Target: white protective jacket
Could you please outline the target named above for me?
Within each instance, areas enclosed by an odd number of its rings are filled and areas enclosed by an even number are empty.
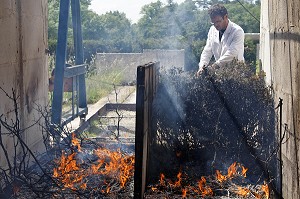
[[[244,32],[242,28],[229,20],[228,25],[220,41],[219,38],[219,31],[213,26],[209,29],[206,45],[203,50],[200,59],[199,65],[199,69],[203,67],[208,65],[213,54],[216,61],[215,63],[220,66],[221,66],[231,61],[235,58],[240,61],[245,61],[243,56],[244,52]]]

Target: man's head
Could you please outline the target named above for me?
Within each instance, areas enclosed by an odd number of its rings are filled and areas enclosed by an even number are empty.
[[[229,21],[228,18],[228,14],[227,10],[223,5],[219,4],[215,4],[210,7],[208,11],[209,14],[211,19],[211,23],[214,25],[217,30],[225,30],[227,27]]]

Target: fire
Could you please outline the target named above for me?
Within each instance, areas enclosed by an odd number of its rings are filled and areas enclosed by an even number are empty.
[[[179,172],[177,175],[177,181],[173,183],[170,181],[169,184],[171,187],[177,187],[175,188],[181,187],[181,182],[182,180],[181,175],[182,177],[182,172]]]
[[[127,157],[123,157],[121,152],[119,151],[115,151],[113,152],[106,149],[98,149],[94,152],[99,158],[99,163],[100,164],[96,165],[92,168],[93,174],[99,174],[115,176],[115,177],[119,176],[119,179],[121,187],[123,188],[128,180],[133,174],[134,162],[134,157],[132,156]],[[98,171],[99,169],[103,164],[104,166],[104,170]],[[104,159],[108,159],[109,163],[104,163]]]
[[[246,172],[249,170],[243,166],[240,165],[240,164],[237,166],[237,163],[235,162],[229,166],[227,175],[222,175],[220,171],[218,170],[216,170],[216,176],[217,180],[221,183],[227,180],[227,179],[231,179],[237,175],[239,173],[237,172],[238,168],[239,165],[240,168],[242,169],[241,174],[243,177],[246,177]]]
[[[246,173],[248,170],[248,168],[245,168],[243,165],[242,167],[242,173],[243,177],[247,178],[246,177]]]
[[[228,191],[228,197],[231,193],[233,197],[237,195],[243,197],[254,197],[258,199],[266,198],[269,199],[269,188],[267,184],[262,185],[261,190],[257,192],[257,189],[249,186],[251,188],[242,187],[235,184],[238,180],[233,182],[234,178],[242,178],[246,177],[246,173],[249,169],[235,162],[229,166],[227,175],[222,175],[220,170],[216,170],[216,175],[212,177],[207,178],[201,175],[201,179],[197,181],[197,185],[189,184],[187,186],[186,177],[182,178],[183,173],[180,171],[177,175],[177,181],[173,183],[171,180],[166,179],[164,174],[161,173],[160,176],[159,184],[150,187],[153,192],[159,192],[164,191],[168,193],[173,191],[179,193],[180,190],[182,194],[182,198],[189,198],[189,193],[193,199],[195,195],[204,198],[213,196],[214,194],[218,195],[223,189]]]
[[[182,190],[182,198],[186,198],[187,196],[187,190],[188,189],[184,188]]]
[[[265,194],[266,198],[269,199],[270,196],[269,187],[268,185],[265,181],[263,186],[262,184],[262,188],[261,188]]]
[[[180,171],[177,175],[177,180],[174,185],[176,187],[180,187],[181,185],[182,177],[181,179],[182,174]]]
[[[78,151],[81,151],[81,146],[78,138],[76,138],[76,136],[74,132],[70,135],[72,135],[72,140],[71,141],[73,146],[76,147],[77,147]]]
[[[219,170],[216,170],[216,176],[217,180],[221,183],[227,180],[227,177],[221,174]]]
[[[234,174],[235,176],[237,172],[236,171],[236,162],[235,162],[228,168],[228,172],[227,177],[229,178],[233,178]]]
[[[60,180],[64,185],[65,188],[76,189],[75,187],[79,184],[81,184],[81,186],[84,190],[85,186],[83,182],[82,182],[84,175],[81,171],[79,167],[75,158],[76,153],[72,153],[72,154],[66,156],[64,152],[63,151],[60,161],[58,161],[59,165],[57,168],[54,168],[53,173],[53,177],[60,179]]]
[[[110,151],[106,149],[98,149],[93,152],[97,157],[97,161],[90,163],[88,167],[83,168],[78,162],[76,158],[77,153],[75,152],[69,155],[65,152],[63,152],[59,160],[56,161],[57,167],[53,169],[53,177],[58,179],[62,184],[64,188],[68,188],[72,190],[86,189],[91,188],[86,182],[88,182],[88,177],[97,175],[102,176],[105,178],[102,182],[103,187],[107,187],[101,190],[104,193],[109,193],[111,189],[109,185],[111,183],[106,183],[106,179],[110,179],[118,182],[120,187],[124,188],[129,179],[133,176],[134,162],[134,156],[126,156],[121,153],[120,150],[116,151]],[[75,136],[75,134],[72,134],[72,145],[77,147],[78,152],[81,152],[81,148],[79,140]],[[94,187],[93,189],[98,189]],[[81,163],[84,164],[84,162]]]
[[[206,178],[202,176],[201,178],[202,179],[198,181],[198,187],[201,192],[203,197],[208,196],[212,196],[213,194],[213,192],[211,188],[207,186],[206,185]]]
[[[250,193],[250,190],[246,188],[241,187],[237,187],[238,189],[236,192],[237,194],[242,196],[245,197]]]
[[[162,172],[160,175],[160,184],[161,186],[165,186],[165,176]]]

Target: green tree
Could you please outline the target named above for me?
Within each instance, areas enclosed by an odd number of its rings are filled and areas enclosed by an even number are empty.
[[[131,52],[132,50],[131,43],[132,35],[131,24],[129,19],[127,19],[125,13],[120,13],[119,11],[115,11],[113,12],[108,12],[105,14],[100,16],[100,23],[103,25],[104,29],[103,35],[101,35],[101,40],[102,38],[104,42],[107,47],[106,51],[109,52]]]
[[[139,52],[143,49],[186,49],[187,65],[197,67],[197,63],[205,43],[210,24],[210,20],[206,10],[212,3],[223,3],[228,10],[230,19],[238,24],[243,28],[245,32],[259,32],[259,22],[260,8],[260,0],[255,4],[250,4],[242,1],[243,7],[238,1],[220,0],[186,0],[182,3],[178,4],[172,0],[168,0],[167,4],[163,4],[160,0],[146,5],[141,9],[142,18],[135,24],[131,24],[130,20],[126,18],[126,15],[117,11],[99,15],[88,9],[92,0],[81,0],[82,22],[82,28],[85,52],[85,57],[90,58],[95,52]],[[48,0],[49,6],[49,28],[48,32],[49,40],[49,47],[51,51],[55,50],[57,35],[59,8],[59,0]],[[255,43],[247,41],[246,46],[245,57],[252,62],[255,56]],[[70,29],[69,39],[70,49],[72,49],[72,32]],[[69,23],[71,30],[73,24]]]
[[[243,28],[245,33],[259,33],[260,31],[260,4],[251,4],[243,2],[242,5],[240,3],[236,2],[231,2],[225,5],[228,11],[230,20],[238,24]]]
[[[259,22],[246,11],[247,10],[259,19],[260,8],[259,4],[250,4],[246,3],[242,6],[240,3],[227,0],[200,0],[196,1],[192,0],[187,0],[180,4],[177,4],[170,0],[165,6],[161,1],[154,2],[144,6],[140,12],[144,15],[139,21],[137,25],[137,30],[138,40],[142,48],[152,48],[175,49],[184,48],[187,53],[187,65],[192,65],[197,68],[197,63],[204,46],[209,28],[211,26],[209,17],[207,13],[207,9],[211,4],[218,3],[223,3],[228,10],[230,19],[240,25],[247,32],[259,32]],[[253,59],[253,53],[257,50],[253,48],[254,44],[248,41],[246,42],[247,48],[245,57]]]

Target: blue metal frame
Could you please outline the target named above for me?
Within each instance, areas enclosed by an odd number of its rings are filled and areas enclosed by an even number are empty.
[[[53,125],[64,125],[79,116],[82,118],[85,118],[87,111],[86,91],[85,80],[85,69],[83,51],[81,21],[80,4],[79,0],[60,0],[60,8],[59,19],[58,36],[56,53],[55,74],[54,88],[53,92],[52,109],[51,121]],[[72,93],[72,114],[62,122],[62,107],[64,87],[64,77],[72,77],[73,86]],[[75,53],[75,62],[76,66],[66,67],[67,47],[68,21],[69,19],[70,5],[71,1],[74,43]],[[74,110],[76,105],[76,111]]]

